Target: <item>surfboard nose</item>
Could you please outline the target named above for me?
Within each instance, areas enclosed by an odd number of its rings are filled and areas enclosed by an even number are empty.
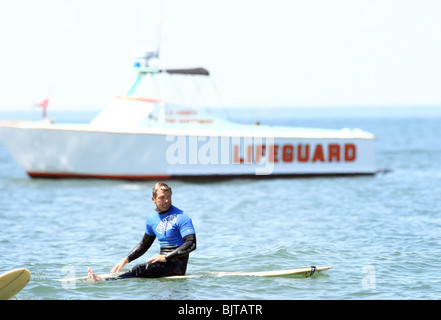
[[[0,275],[0,300],[7,300],[13,297],[25,287],[31,278],[31,274],[29,270],[25,268],[21,268],[13,270]]]

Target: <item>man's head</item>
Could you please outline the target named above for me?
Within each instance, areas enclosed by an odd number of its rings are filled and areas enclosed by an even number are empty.
[[[171,202],[172,190],[168,185],[162,182],[157,182],[153,188],[152,197],[152,201],[156,204],[157,210],[157,211],[162,212],[167,211],[169,210],[171,206]]]

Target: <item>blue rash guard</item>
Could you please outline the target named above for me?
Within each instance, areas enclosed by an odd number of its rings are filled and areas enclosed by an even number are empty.
[[[169,211],[162,213],[155,212],[148,216],[146,223],[146,234],[152,236],[156,236],[160,243],[160,247],[165,247],[172,246],[177,247],[181,246],[184,242],[183,238],[190,234],[196,234],[190,217],[181,210],[172,205]]]
[[[115,278],[111,278],[112,280],[136,277],[143,277],[150,278],[177,275],[185,275],[189,253],[196,249],[196,234],[190,217],[181,210],[172,205],[169,211],[162,213],[157,212],[153,213],[147,217],[145,234],[142,240],[132,251],[127,257],[130,262],[144,254],[150,247],[156,238],[160,241],[160,254],[164,255],[166,259],[166,263],[153,263],[148,261],[136,266]]]

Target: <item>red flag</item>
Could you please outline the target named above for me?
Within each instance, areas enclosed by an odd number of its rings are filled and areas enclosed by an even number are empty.
[[[49,98],[44,99],[42,102],[41,102],[36,105],[43,108],[43,118],[46,118],[46,114],[47,110],[46,112],[49,102]]]

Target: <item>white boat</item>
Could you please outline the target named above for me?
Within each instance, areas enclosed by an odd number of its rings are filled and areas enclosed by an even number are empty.
[[[160,98],[147,98],[135,95],[137,88],[146,76],[162,76],[175,77],[179,76],[208,77],[208,71],[202,68],[165,70],[151,64],[154,54],[145,54],[137,64],[138,76],[135,83],[126,96],[119,96],[89,123],[84,124],[18,121],[0,121],[0,140],[27,174],[34,178],[91,178],[114,179],[207,179],[241,177],[255,178],[309,176],[372,175],[377,172],[375,165],[375,135],[359,129],[340,129],[336,130],[243,124],[234,123],[197,109],[190,109],[168,104]]]

